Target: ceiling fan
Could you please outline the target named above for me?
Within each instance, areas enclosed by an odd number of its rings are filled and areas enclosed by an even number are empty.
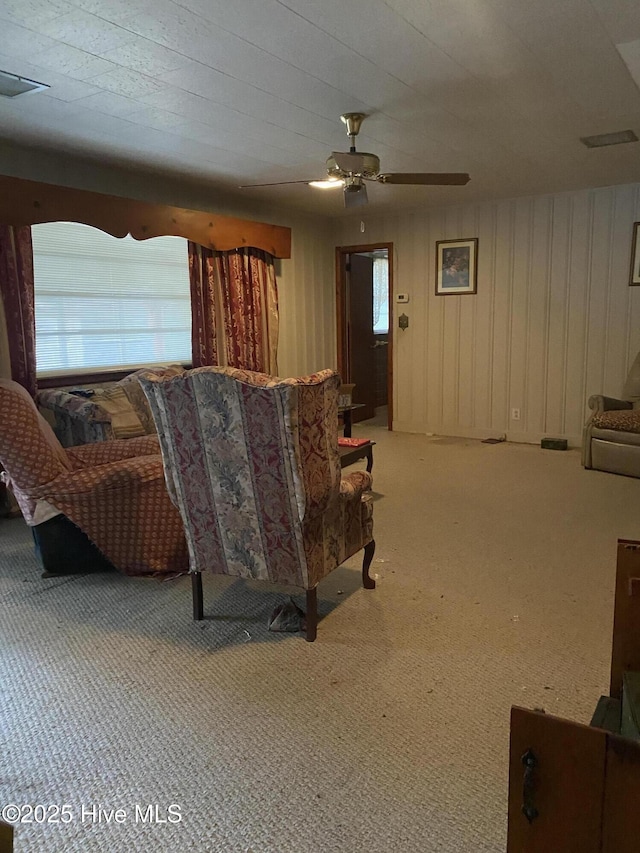
[[[349,152],[332,152],[326,163],[327,177],[324,181],[308,180],[289,181],[261,184],[243,185],[239,188],[274,186],[292,184],[304,184],[323,187],[342,186],[344,198],[345,207],[356,207],[367,203],[367,190],[365,181],[373,181],[384,184],[409,185],[466,185],[470,179],[468,173],[380,173],[380,159],[374,154],[356,151],[355,141],[366,114],[355,112],[343,114],[341,118],[351,142]]]

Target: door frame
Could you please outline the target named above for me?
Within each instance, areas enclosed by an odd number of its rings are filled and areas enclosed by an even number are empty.
[[[339,373],[343,376],[347,376],[348,355],[346,348],[346,280],[345,274],[346,256],[352,254],[371,252],[381,249],[387,249],[389,276],[389,327],[387,353],[388,413],[388,430],[393,431],[393,322],[394,317],[393,304],[393,271],[394,249],[392,242],[377,242],[372,244],[349,246],[336,246],[336,308],[337,330],[337,361]]]

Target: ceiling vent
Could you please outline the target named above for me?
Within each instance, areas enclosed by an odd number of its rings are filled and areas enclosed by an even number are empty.
[[[580,141],[588,148],[595,148],[638,141],[638,138],[632,130],[626,130],[617,132],[597,135],[581,138]]]
[[[3,71],[0,71],[0,95],[5,97],[14,98],[29,93],[41,91],[50,88],[47,84],[42,83]]]

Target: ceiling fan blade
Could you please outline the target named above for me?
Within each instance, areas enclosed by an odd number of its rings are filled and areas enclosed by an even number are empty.
[[[320,180],[316,178],[311,178],[307,180],[302,180],[281,182],[267,183],[261,184],[243,185],[239,185],[239,188],[245,188],[264,187],[285,185],[298,184],[308,184],[312,181]]]
[[[338,152],[332,152],[331,156],[340,170],[349,173],[351,172],[356,173],[363,171],[364,162],[363,157],[360,153]]]
[[[366,205],[368,201],[367,190],[365,184],[353,184],[344,188],[344,203],[346,208],[356,207]]]
[[[470,176],[466,173],[392,173],[390,174],[381,174],[377,176],[376,180],[382,183],[395,184],[424,185],[465,185],[470,181]]]

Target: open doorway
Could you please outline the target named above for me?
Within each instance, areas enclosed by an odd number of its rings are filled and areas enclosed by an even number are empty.
[[[393,285],[393,243],[381,243],[372,245],[336,247],[337,284],[337,317],[338,369],[344,382],[354,384],[353,402],[361,405],[351,415],[353,422],[373,419],[391,430],[393,421],[392,355]]]

